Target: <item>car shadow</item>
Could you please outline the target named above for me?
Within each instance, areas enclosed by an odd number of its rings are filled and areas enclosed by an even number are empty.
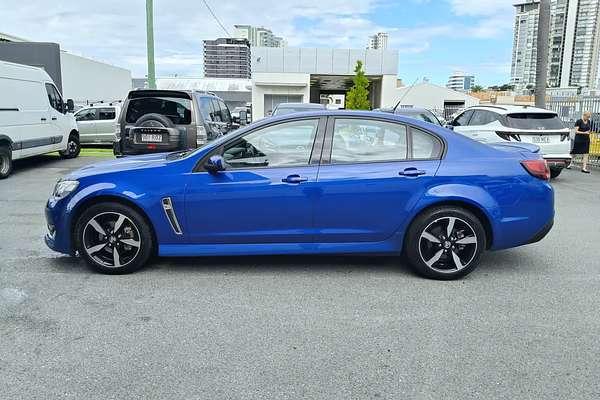
[[[63,167],[65,166],[60,164],[65,162],[59,155],[47,154],[38,156],[30,157],[13,161],[13,168],[12,175],[16,175],[22,172],[26,172],[30,170],[42,167]]]

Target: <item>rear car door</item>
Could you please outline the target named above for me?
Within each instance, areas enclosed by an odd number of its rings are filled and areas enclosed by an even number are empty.
[[[316,243],[379,242],[388,239],[405,223],[414,206],[433,179],[439,166],[444,144],[438,137],[422,129],[396,122],[362,118],[330,117],[328,122],[322,160],[317,181],[317,185],[320,195],[315,208],[315,239]]]
[[[114,140],[115,132],[115,127],[117,116],[117,109],[114,107],[104,107],[98,109],[98,119],[97,121],[95,138],[97,142],[104,143],[110,143]]]
[[[495,143],[503,140],[495,133],[501,126],[497,118],[497,114],[487,110],[474,110],[473,114],[467,126],[462,128],[466,135],[477,141],[484,143]]]
[[[96,126],[98,119],[98,108],[85,108],[81,110],[74,114],[76,121],[77,125],[80,136],[81,143],[90,143],[96,141],[96,132],[97,134]]]
[[[313,117],[282,122],[258,128],[229,141],[204,158],[217,154],[224,156],[228,168],[223,172],[209,173],[201,167],[205,161],[201,160],[194,173],[190,174],[185,197],[185,207],[186,223],[183,231],[189,243],[200,244],[310,243],[313,239],[313,215],[315,199],[318,193],[315,186],[326,118]]]

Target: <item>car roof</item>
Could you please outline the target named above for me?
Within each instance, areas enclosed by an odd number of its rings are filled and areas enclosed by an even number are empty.
[[[551,113],[556,114],[554,111],[535,107],[531,106],[521,105],[504,105],[500,104],[498,105],[482,105],[472,106],[465,109],[465,111],[470,110],[485,110],[494,112],[500,114],[504,115],[514,113],[521,113],[525,112],[530,113]]]
[[[322,104],[316,103],[281,103],[277,105],[277,108],[298,108],[317,109],[322,109],[326,107]]]

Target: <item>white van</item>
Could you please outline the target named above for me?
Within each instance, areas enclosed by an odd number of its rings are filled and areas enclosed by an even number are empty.
[[[73,114],[67,113],[67,106],[63,101],[62,97],[50,77],[43,69],[24,65],[0,61],[0,179],[8,177],[12,170],[12,160],[58,151],[63,158],[73,158],[78,156],[80,151],[79,135]]]

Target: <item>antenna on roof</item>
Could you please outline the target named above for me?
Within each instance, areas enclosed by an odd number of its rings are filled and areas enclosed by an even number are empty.
[[[416,84],[418,82],[419,78],[417,78],[400,99],[394,108],[395,111],[398,108],[402,101],[412,89]]]

